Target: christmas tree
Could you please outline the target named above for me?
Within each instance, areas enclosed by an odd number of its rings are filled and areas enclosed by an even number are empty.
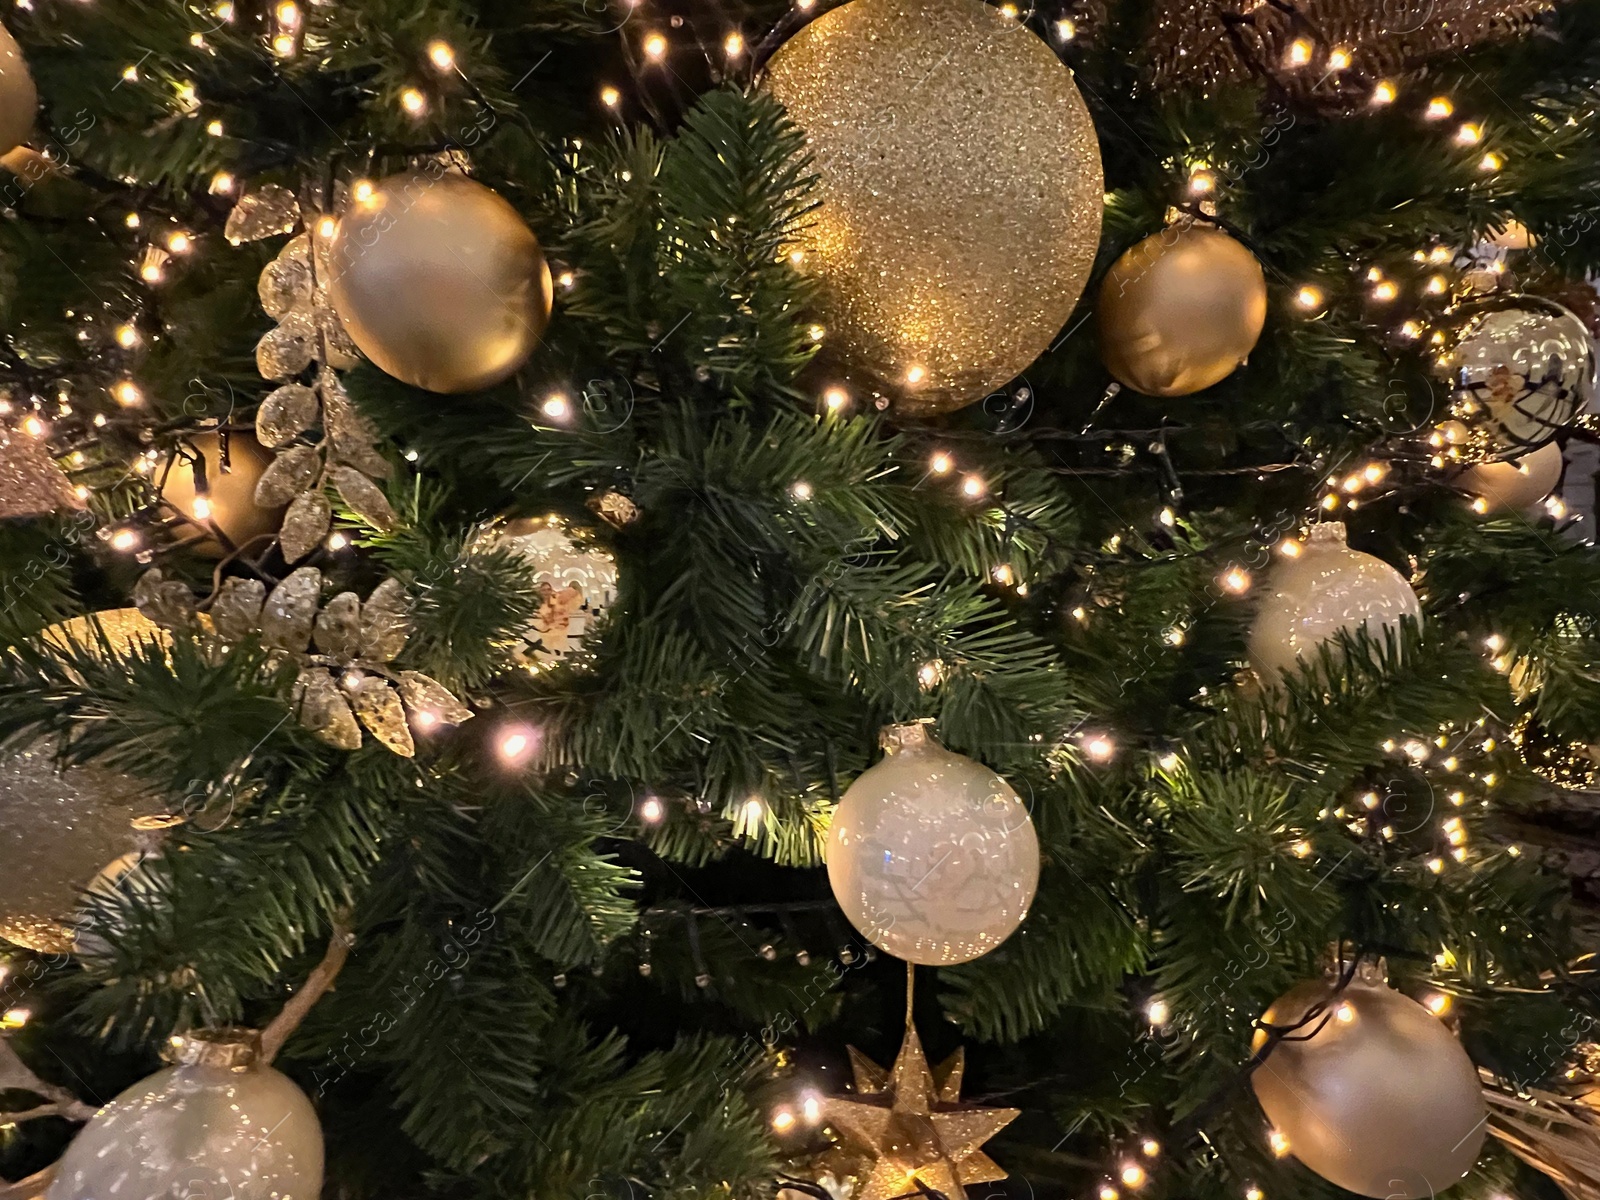
[[[0,34],[0,297],[0,938],[0,1198],[143,1200],[178,1196],[979,1198],[1555,1197],[1600,1195],[1600,1101],[1591,1106],[1594,919],[1570,853],[1600,767],[1600,560],[1592,546],[1600,7],[1589,0],[1048,0],[791,0],[16,0]]]

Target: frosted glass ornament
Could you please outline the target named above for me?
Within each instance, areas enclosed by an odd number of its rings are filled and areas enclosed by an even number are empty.
[[[175,1200],[182,1197],[230,1197],[234,1200],[319,1200],[323,1168],[323,1141],[319,1122],[308,1096],[283,1074],[257,1061],[258,1040],[254,1030],[218,1029],[198,1031],[174,1039],[170,1056],[175,1064],[126,1089],[96,1114],[67,1149],[44,1200]]]
[[[1279,1043],[1250,1078],[1261,1107],[1294,1156],[1315,1173],[1349,1191],[1386,1200],[1420,1200],[1454,1184],[1470,1169],[1485,1138],[1487,1113],[1476,1068],[1456,1037],[1426,1008],[1385,984],[1380,966],[1365,963],[1344,991],[1333,998],[1334,979],[1300,983],[1272,1004],[1261,1020],[1266,1024],[1289,1025],[1300,1021],[1314,1004],[1327,1000],[1328,1009],[1289,1039]],[[1255,1049],[1265,1043],[1267,1033],[1257,1030]]]
[[[1420,605],[1407,579],[1382,559],[1348,548],[1343,524],[1332,522],[1314,525],[1298,556],[1281,558],[1268,575],[1268,594],[1262,598],[1248,641],[1249,661],[1264,684],[1272,685],[1307,661],[1315,661],[1318,647],[1341,632],[1367,628],[1368,634],[1381,640],[1387,628],[1398,631],[1402,617],[1420,618]]]
[[[879,738],[886,755],[849,786],[835,813],[828,841],[827,864],[832,892],[852,925],[880,949],[914,964],[948,965],[976,959],[1002,943],[1024,919],[1036,891],[1039,871],[1039,845],[1029,814],[1015,791],[998,775],[973,759],[950,752],[935,740],[924,723],[888,726]]]
[[[1520,511],[1536,505],[1552,492],[1560,481],[1564,464],[1561,446],[1552,442],[1514,460],[1485,462],[1465,470],[1455,481],[1456,486],[1486,502],[1490,511]]]

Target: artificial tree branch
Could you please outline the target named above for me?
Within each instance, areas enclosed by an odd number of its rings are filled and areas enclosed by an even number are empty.
[[[279,1013],[262,1031],[260,1042],[262,1063],[271,1063],[323,994],[327,992],[344,966],[354,942],[348,910],[344,910],[334,915],[332,932],[325,955],[303,984],[290,998]]]
[[[0,1091],[26,1091],[44,1099],[49,1103],[14,1112],[0,1111],[0,1121],[11,1123],[47,1116],[59,1116],[69,1120],[81,1122],[90,1119],[97,1110],[81,1101],[76,1095],[67,1089],[40,1079],[20,1058],[12,1047],[8,1038],[0,1038]],[[0,1191],[0,1200],[5,1196]]]

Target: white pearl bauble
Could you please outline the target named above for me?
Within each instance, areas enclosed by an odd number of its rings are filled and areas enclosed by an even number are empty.
[[[323,1174],[323,1143],[320,1124],[309,1098],[293,1081],[269,1066],[254,1064],[249,1039],[231,1039],[231,1031],[195,1034],[179,1041],[180,1062],[130,1087],[104,1106],[75,1138],[63,1157],[44,1200],[165,1200],[171,1196],[258,1197],[276,1200],[318,1200]]]
[[[980,957],[1004,941],[1024,919],[1036,891],[1039,869],[1038,841],[1028,813],[1018,795],[1000,776],[972,759],[947,751],[920,723],[887,727],[881,738],[886,757],[863,773],[847,790],[835,814],[828,842],[827,865],[833,893],[852,925],[879,948],[910,963],[948,966]]]
[[[1455,480],[1456,486],[1487,501],[1491,511],[1520,511],[1536,505],[1552,492],[1560,481],[1563,467],[1563,455],[1559,446],[1553,441],[1515,460],[1483,462],[1465,471]]]
[[[1266,1024],[1289,1025],[1298,1022],[1314,1004],[1327,999],[1329,1008],[1305,1027],[1275,1047],[1250,1078],[1257,1098],[1275,1129],[1287,1139],[1289,1152],[1315,1173],[1338,1186],[1363,1195],[1394,1200],[1424,1199],[1457,1182],[1472,1166],[1485,1138],[1487,1113],[1476,1068],[1454,1035],[1424,1007],[1371,976],[1354,980],[1339,996],[1331,998],[1332,982],[1324,979],[1297,985],[1271,1006],[1262,1019]],[[1258,1030],[1257,1049],[1267,1036]]]
[[[1268,576],[1268,594],[1262,599],[1248,639],[1249,661],[1264,684],[1272,685],[1307,661],[1315,661],[1318,647],[1341,632],[1366,628],[1369,634],[1381,640],[1385,629],[1398,630],[1402,617],[1420,618],[1420,605],[1406,578],[1380,558],[1348,548],[1342,523],[1325,523],[1314,526],[1298,557],[1280,559]]]

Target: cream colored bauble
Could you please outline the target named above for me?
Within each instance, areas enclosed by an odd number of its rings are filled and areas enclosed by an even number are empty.
[[[1290,1038],[1279,1042],[1250,1077],[1260,1106],[1293,1155],[1317,1175],[1348,1191],[1385,1200],[1422,1200],[1458,1182],[1472,1166],[1486,1135],[1486,1110],[1476,1068],[1455,1036],[1423,1006],[1387,986],[1378,971],[1368,968],[1334,998],[1332,979],[1301,983],[1275,1002],[1261,1019],[1267,1025],[1291,1025],[1302,1019],[1313,1005],[1326,1000],[1329,1008]],[[1258,1050],[1268,1035],[1258,1029],[1255,1045]]]
[[[185,450],[197,451],[203,463],[204,484],[203,505],[198,490],[194,461],[183,452],[175,456],[163,479],[158,478],[164,503],[193,522],[185,531],[199,536],[203,528],[215,527],[237,548],[261,536],[277,533],[283,510],[255,504],[256,485],[274,458],[248,431],[230,431],[226,436],[225,462],[223,435],[215,430],[191,435]],[[221,542],[210,536],[201,536],[192,549],[209,557],[221,557],[226,552]]]
[[[1211,386],[1231,374],[1254,348],[1266,320],[1267,294],[1262,265],[1245,246],[1212,225],[1185,221],[1144,239],[1118,258],[1102,282],[1096,307],[1101,355],[1108,370],[1121,384],[1151,396],[1183,396]]]
[[[1002,943],[1024,919],[1035,894],[1040,864],[1038,842],[1028,811],[1010,785],[982,764],[947,750],[933,738],[924,722],[886,727],[880,739],[886,756],[849,786],[834,815],[826,855],[830,883],[836,899],[853,926],[878,947],[913,964],[948,965],[976,959]]]
[[[555,518],[520,518],[509,522],[484,544],[509,549],[529,566],[542,603],[523,630],[522,643],[511,652],[515,663],[535,671],[554,665],[582,649],[588,636],[617,597],[618,574],[615,559],[601,548],[577,543],[564,523]]]
[[[330,293],[335,310],[356,346],[383,371],[411,385],[443,394],[485,389],[511,376],[532,353],[547,324],[552,304],[552,280],[538,240],[513,207],[494,191],[459,174],[416,171],[393,176],[360,191],[341,218],[329,248]]]
[[[779,48],[767,65],[766,85],[806,136],[820,206],[797,234],[803,269],[822,281],[823,354],[906,415],[946,412],[980,399],[1027,368],[1057,337],[1085,286],[1099,242],[1104,180],[1095,129],[1068,67],[1026,25],[977,0],[851,0],[808,23]]]
[[[1552,492],[1560,481],[1564,463],[1562,451],[1557,443],[1551,442],[1514,460],[1485,462],[1465,470],[1455,481],[1455,485],[1470,494],[1485,499],[1491,511],[1520,511],[1535,506]]]
[[[1406,578],[1380,558],[1348,548],[1342,523],[1330,522],[1314,525],[1298,556],[1281,558],[1272,568],[1248,640],[1249,662],[1263,682],[1270,686],[1305,663],[1315,661],[1320,646],[1343,631],[1353,632],[1362,628],[1381,641],[1385,630],[1398,631],[1402,617],[1420,619],[1420,603]]]
[[[317,1115],[307,1095],[285,1075],[258,1061],[258,1037],[252,1030],[201,1030],[172,1039],[167,1058],[175,1064],[130,1087],[98,1111],[68,1147],[44,1200],[160,1200],[180,1196],[234,1197],[267,1200],[318,1200],[323,1174],[323,1138]]]
[[[8,30],[0,25],[0,153],[7,153],[21,144],[31,134],[38,108],[37,91],[19,46]]]

